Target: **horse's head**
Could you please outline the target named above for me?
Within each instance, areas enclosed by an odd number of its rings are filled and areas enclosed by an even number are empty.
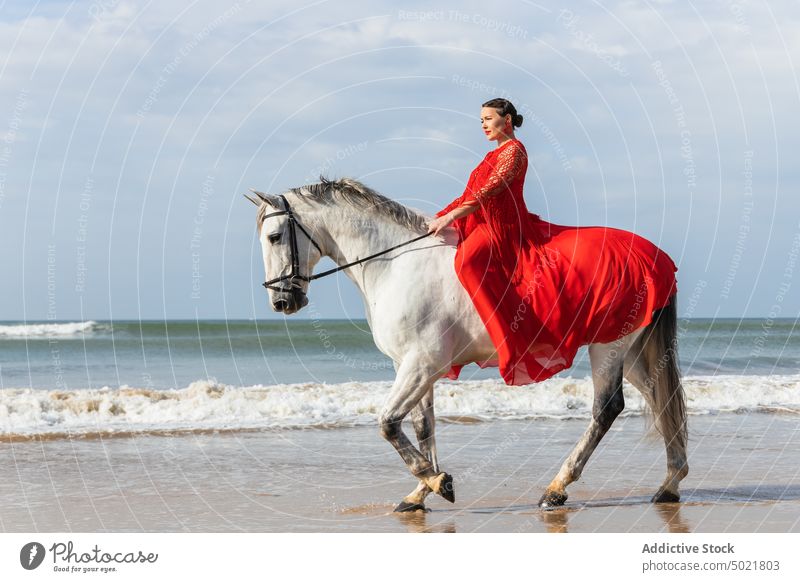
[[[257,219],[257,230],[261,246],[265,270],[265,286],[268,292],[272,310],[289,315],[297,312],[308,304],[307,294],[310,277],[314,267],[324,254],[316,242],[311,237],[311,233],[283,195],[277,196],[256,192],[258,199],[245,196],[259,207]]]

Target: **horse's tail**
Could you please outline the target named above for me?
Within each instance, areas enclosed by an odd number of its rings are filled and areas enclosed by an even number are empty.
[[[656,430],[666,439],[667,446],[676,445],[685,449],[688,435],[687,429],[685,397],[678,363],[677,344],[677,292],[671,296],[668,305],[654,312],[652,321],[643,334],[643,352],[648,374],[648,378],[655,407],[654,412]]]

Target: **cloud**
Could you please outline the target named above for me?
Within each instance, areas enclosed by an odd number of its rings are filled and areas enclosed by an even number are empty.
[[[203,264],[220,270],[226,233],[252,233],[252,216],[231,204],[241,188],[254,185],[277,189],[297,185],[322,167],[334,175],[370,175],[370,185],[401,195],[431,192],[430,206],[450,201],[489,146],[476,128],[479,104],[496,95],[512,98],[527,118],[519,133],[533,157],[526,186],[532,210],[558,221],[593,221],[596,215],[658,233],[667,207],[674,227],[666,234],[674,248],[714,252],[724,264],[729,259],[698,215],[719,215],[719,236],[728,241],[741,218],[743,152],[753,149],[753,177],[763,211],[750,243],[785,217],[773,215],[797,186],[798,173],[788,166],[799,144],[797,59],[800,55],[800,25],[788,2],[643,3],[626,1],[571,6],[568,15],[557,2],[444,3],[434,9],[422,4],[316,2],[287,8],[276,3],[152,3],[100,0],[87,4],[42,3],[9,5],[0,24],[0,75],[0,137],[15,133],[0,169],[0,225],[6,249],[21,240],[38,241],[0,264],[12,270],[41,263],[41,241],[54,241],[69,280],[82,194],[87,179],[95,180],[89,228],[91,280],[121,286],[119,271],[109,269],[109,248],[137,266],[137,275],[164,287],[164,299],[183,317],[195,311],[183,298],[183,286],[164,278],[162,261],[192,272],[186,245],[187,209],[195,208],[199,189],[209,172],[217,176],[215,198]],[[46,297],[27,280],[0,291],[0,317],[18,320],[24,300],[42,315]],[[219,314],[246,304],[232,280],[250,280],[252,265],[234,261],[228,305],[210,292],[201,309]],[[87,304],[104,305],[108,295],[101,284],[82,298],[65,292],[61,301],[67,313],[88,298]],[[707,259],[682,258],[682,272],[700,276]],[[153,315],[163,312],[159,297],[148,297],[142,309]],[[361,309],[356,292],[339,299],[349,311]],[[369,145],[340,159],[338,153],[361,143]],[[150,256],[163,243],[171,249],[170,256]],[[780,254],[783,248],[761,246],[758,252]],[[24,213],[33,192],[37,211]],[[341,314],[341,306],[331,305],[324,315]],[[107,309],[127,309],[125,300]],[[775,241],[792,240],[785,231]]]

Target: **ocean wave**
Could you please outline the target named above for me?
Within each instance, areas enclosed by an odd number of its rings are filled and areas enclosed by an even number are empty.
[[[206,431],[223,431],[325,427],[332,428],[374,424],[391,388],[392,382],[349,382],[338,384],[312,383],[238,387],[201,379],[182,389],[164,390],[131,387],[71,390],[0,389],[0,433],[6,438],[149,434]],[[528,386],[506,386],[496,380],[441,382],[436,386],[435,403],[437,419],[444,422],[484,422],[502,420],[590,418],[593,390],[591,379],[554,378],[542,383]],[[697,376],[684,378],[689,414],[751,411],[800,414],[800,375],[786,376]],[[641,395],[626,382],[624,388],[626,416],[642,415],[645,409]]]
[[[99,328],[99,324],[94,321],[86,321],[84,322],[24,324],[0,325],[0,338],[44,338],[55,337],[76,336],[92,332]]]

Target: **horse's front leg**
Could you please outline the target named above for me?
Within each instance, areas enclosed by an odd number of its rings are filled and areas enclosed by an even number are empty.
[[[414,427],[420,451],[432,464],[434,471],[438,473],[438,461],[436,451],[434,431],[435,427],[435,419],[433,405],[433,390],[430,389],[411,412],[412,423]],[[405,497],[395,509],[396,512],[416,511],[425,509],[424,502],[428,494],[432,492],[424,480],[420,480],[418,485],[412,493]]]
[[[455,499],[451,476],[438,470],[434,463],[415,447],[404,433],[401,426],[403,420],[433,388],[433,384],[442,374],[441,366],[431,362],[426,358],[409,355],[401,362],[393,387],[380,415],[379,421],[382,436],[393,445],[412,473],[428,488],[453,503]]]
[[[434,392],[432,387],[423,397],[418,404],[412,411],[412,423],[414,427],[418,442],[419,448],[423,455],[432,463],[434,469],[438,474],[438,461],[435,440]]]

